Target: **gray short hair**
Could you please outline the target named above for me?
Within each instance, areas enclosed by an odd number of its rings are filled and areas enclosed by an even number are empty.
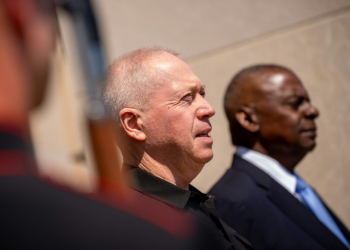
[[[146,109],[149,103],[151,94],[161,81],[158,79],[163,76],[157,70],[150,67],[151,60],[156,56],[164,53],[168,53],[176,56],[179,54],[171,50],[160,47],[145,47],[121,56],[111,64],[108,71],[107,80],[102,92],[102,99],[113,119],[118,120],[119,113],[122,109],[127,107],[142,110]]]

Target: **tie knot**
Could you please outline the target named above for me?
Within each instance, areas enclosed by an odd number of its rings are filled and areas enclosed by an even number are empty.
[[[308,184],[301,179],[297,176],[296,192],[298,193],[304,190],[308,187]]]

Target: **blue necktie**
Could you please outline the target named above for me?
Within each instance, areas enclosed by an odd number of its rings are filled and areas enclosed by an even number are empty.
[[[349,243],[344,236],[337,225],[334,221],[321,201],[318,197],[306,182],[301,179],[298,175],[296,175],[297,179],[297,183],[296,192],[300,195],[302,199],[302,203],[310,209],[324,225],[326,225],[330,231],[332,231],[334,235],[336,235],[350,250],[350,245]]]

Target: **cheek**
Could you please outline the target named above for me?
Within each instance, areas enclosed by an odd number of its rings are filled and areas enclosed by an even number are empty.
[[[171,109],[163,108],[159,108],[157,109],[153,109],[151,113],[147,116],[145,124],[145,131],[148,138],[150,142],[153,141],[163,142],[161,143],[177,142],[177,144],[182,143],[181,140],[185,140],[187,138],[192,138],[192,135],[194,119],[191,111],[184,108],[175,108]]]
[[[148,138],[150,143],[160,143],[160,142],[164,143],[168,141],[173,140],[172,138],[175,136],[180,136],[181,132],[182,130],[183,132],[183,126],[181,126],[181,122],[176,119],[176,117],[165,114],[160,112],[155,116],[153,116],[149,118],[149,122],[145,123],[145,132]]]
[[[261,132],[269,136],[282,137],[291,137],[295,136],[298,130],[299,124],[298,120],[292,115],[282,115],[276,114],[272,116],[270,116],[266,119],[261,120]]]
[[[300,122],[296,117],[290,116],[286,118],[281,122],[279,130],[281,135],[285,138],[285,140],[291,143],[294,143],[298,141],[300,136],[299,130],[300,128]]]
[[[173,140],[178,141],[184,140],[186,138],[190,137],[192,134],[192,127],[191,120],[183,117],[181,116],[172,116],[165,125],[167,136],[169,136],[173,138]]]

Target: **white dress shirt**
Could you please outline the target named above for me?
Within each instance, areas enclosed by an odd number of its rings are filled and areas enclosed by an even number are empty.
[[[296,189],[297,179],[295,175],[291,173],[282,165],[274,159],[268,156],[253,150],[251,150],[241,146],[237,146],[236,154],[245,160],[251,163],[264,172],[277,182],[289,192],[293,195],[299,200],[301,200],[300,195],[296,193]]]

